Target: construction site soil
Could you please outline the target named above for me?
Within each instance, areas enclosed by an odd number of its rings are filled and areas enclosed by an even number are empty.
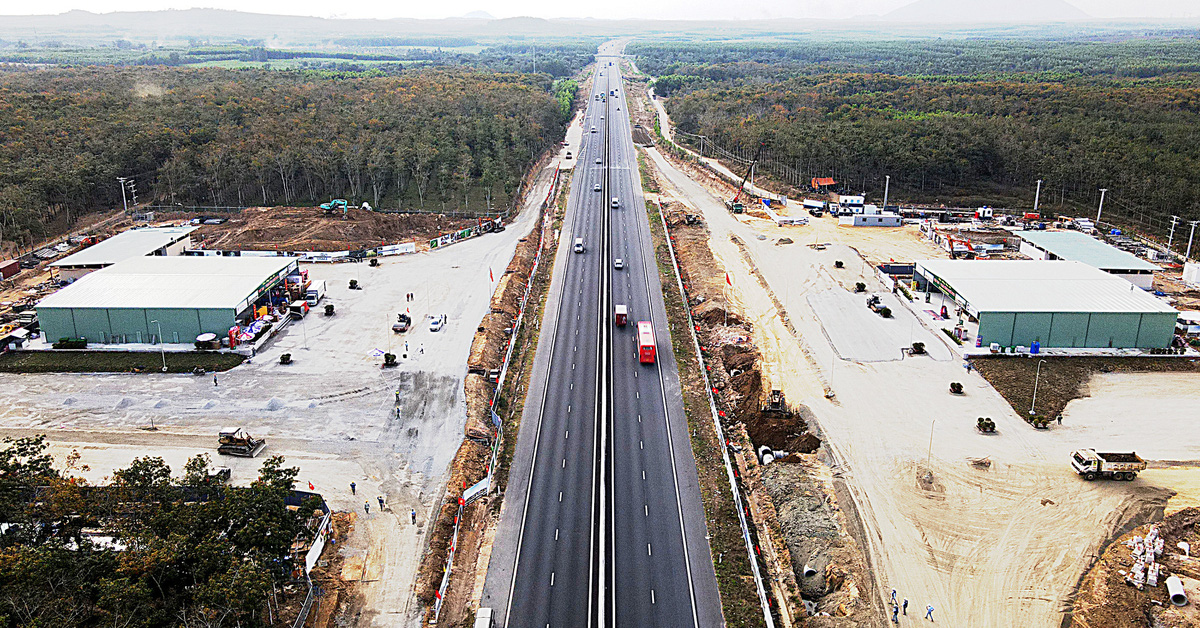
[[[1178,356],[1140,357],[1046,357],[1037,359],[1011,356],[971,357],[970,362],[987,381],[998,391],[1020,416],[1027,416],[1034,401],[1033,395],[1035,382],[1037,386],[1036,413],[1041,416],[1053,418],[1059,415],[1071,400],[1088,396],[1087,384],[1095,373],[1176,372],[1200,372],[1200,359]],[[1038,363],[1044,363],[1038,375]]]
[[[427,247],[427,241],[439,235],[473,226],[477,220],[469,218],[453,218],[438,214],[407,214],[385,213],[353,208],[344,215],[328,215],[317,207],[251,207],[219,225],[203,225],[191,235],[196,248],[227,250],[301,251],[326,252],[357,250],[389,244],[415,241],[419,251]]]
[[[1088,572],[1082,578],[1069,626],[1073,628],[1192,628],[1200,626],[1200,558],[1193,556],[1200,547],[1200,508],[1188,508],[1168,516],[1159,523],[1142,525],[1115,538]],[[1156,588],[1144,584],[1140,589],[1126,579],[1135,563],[1129,543],[1135,537],[1146,538],[1153,525],[1164,539],[1162,555],[1156,558],[1161,567]],[[1187,606],[1177,607],[1170,603],[1165,582],[1169,575],[1179,576],[1190,602]],[[1182,541],[1190,545],[1190,552],[1185,552],[1179,545]]]
[[[710,234],[703,224],[681,204],[660,200],[681,268],[701,346],[727,435],[737,450],[734,459],[760,539],[759,548],[767,565],[767,580],[775,600],[785,605],[788,623],[834,628],[880,625],[863,593],[870,580],[862,550],[847,531],[850,523],[838,507],[830,469],[819,460],[820,438],[810,430],[811,411],[801,405],[790,405],[781,396],[772,403],[772,384],[763,380],[760,349],[754,344],[752,327],[735,308],[726,305],[727,278],[709,248]],[[765,446],[783,456],[769,465],[761,466],[756,451]],[[653,188],[664,184],[656,180]]]

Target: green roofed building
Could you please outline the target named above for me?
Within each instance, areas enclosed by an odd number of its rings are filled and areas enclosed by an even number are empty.
[[[163,340],[169,343],[192,343],[199,334],[212,333],[223,336],[240,320],[244,322],[257,301],[297,269],[297,257],[172,257],[150,256],[130,258],[89,274],[41,301],[36,307],[43,336],[50,342],[66,337],[87,339],[90,344],[157,343],[160,324]]]
[[[1161,348],[1169,345],[1173,337],[1178,312],[1166,303],[1120,277],[1077,261],[953,260],[916,261],[914,279],[920,292],[944,294],[978,322],[983,346],[996,342],[1002,346],[1030,346],[1035,342],[1047,348]]]

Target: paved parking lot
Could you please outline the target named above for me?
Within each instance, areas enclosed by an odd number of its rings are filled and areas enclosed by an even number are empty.
[[[891,309],[891,318],[885,318],[867,307],[868,293],[853,293],[840,288],[810,293],[806,298],[819,320],[821,327],[840,359],[867,362],[899,360],[904,358],[903,349],[911,348],[913,342],[923,342],[929,356],[936,360],[949,360],[954,356],[942,340],[936,337],[891,293],[879,294],[882,304]]]

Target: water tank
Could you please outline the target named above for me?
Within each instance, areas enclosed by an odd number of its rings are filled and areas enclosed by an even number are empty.
[[[1040,341],[1033,341],[1030,348],[1030,354],[1040,354]]]

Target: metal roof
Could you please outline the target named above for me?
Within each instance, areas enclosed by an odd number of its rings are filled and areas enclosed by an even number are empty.
[[[1103,270],[1159,270],[1157,266],[1134,255],[1103,242],[1089,235],[1075,231],[1016,231],[1015,235],[1040,248],[1064,260],[1078,261]]]
[[[118,234],[53,263],[49,266],[58,267],[91,267],[106,266],[135,257],[146,256],[159,249],[179,241],[197,228],[192,226],[162,227],[132,229]]]
[[[1077,312],[1102,313],[1177,313],[1174,308],[1126,280],[1078,261],[1014,260],[925,260],[916,262],[918,269],[924,269],[943,281],[977,312]]]
[[[133,258],[91,273],[39,302],[36,308],[171,309],[240,309],[247,299],[257,296],[260,287],[274,279],[280,279],[298,264],[295,257],[242,257],[151,256]]]

